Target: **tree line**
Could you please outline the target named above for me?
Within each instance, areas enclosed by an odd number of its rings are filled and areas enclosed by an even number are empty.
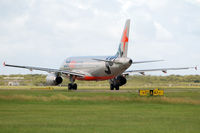
[[[183,75],[185,76],[179,75],[160,76],[153,76],[149,75],[145,76],[140,75],[136,75],[132,76],[127,76],[128,84],[132,85],[133,84],[170,84],[183,83],[181,84],[187,83],[196,84],[200,83],[200,75]],[[28,74],[26,75],[0,75],[0,86],[8,85],[9,82],[19,82],[20,85],[31,85],[42,86],[46,84],[46,76],[48,75],[38,74]],[[103,85],[106,84],[107,86],[108,82],[106,81],[95,83],[97,82],[90,82],[89,84],[95,85],[99,84]],[[86,81],[78,81],[76,82],[82,85],[88,84],[88,82]],[[69,81],[67,80],[69,79],[64,79],[62,85],[67,85]],[[22,79],[18,78],[20,79],[11,78],[13,77],[23,77]],[[5,78],[8,77],[10,78]]]

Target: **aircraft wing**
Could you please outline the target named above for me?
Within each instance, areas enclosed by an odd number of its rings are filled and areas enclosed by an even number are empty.
[[[178,70],[191,69],[196,69],[197,71],[197,67],[183,67],[181,68],[166,68],[152,69],[136,70],[132,70],[124,72],[123,74],[126,75],[130,73],[139,73],[143,75],[145,75],[145,72],[158,71],[162,71],[163,73],[167,73],[168,70]]]
[[[72,75],[73,75],[81,77],[84,77],[85,75],[86,74],[74,72],[65,70],[55,69],[47,68],[39,67],[25,66],[14,65],[6,64],[5,61],[3,65],[9,67],[13,67],[20,68],[29,69],[30,71],[34,70],[38,70],[48,72],[52,72],[64,74],[69,75],[67,74]]]

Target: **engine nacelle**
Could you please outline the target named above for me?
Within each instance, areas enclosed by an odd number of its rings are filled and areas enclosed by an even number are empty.
[[[127,81],[125,77],[121,75],[117,77],[116,80],[116,84],[120,86],[124,85],[124,83],[125,85]]]
[[[58,76],[54,74],[50,74],[46,77],[46,81],[47,85],[57,85],[61,84],[63,80],[61,76]]]

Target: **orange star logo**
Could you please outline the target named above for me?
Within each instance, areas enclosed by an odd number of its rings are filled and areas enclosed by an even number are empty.
[[[121,43],[122,41],[123,43],[123,51],[125,51],[126,42],[128,42],[128,38],[126,34],[127,34],[127,26],[126,28],[123,35]]]

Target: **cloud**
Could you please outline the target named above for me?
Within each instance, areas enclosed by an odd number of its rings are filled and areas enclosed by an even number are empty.
[[[165,65],[177,66],[175,57],[178,58],[180,65],[190,66],[190,64],[196,64],[199,54],[200,45],[198,45],[200,32],[200,21],[198,14],[200,11],[199,6],[199,0],[186,0],[182,1],[166,0],[161,1],[153,0],[110,0],[108,1],[94,0],[83,1],[79,0],[74,1],[58,0],[52,0],[48,1],[44,0],[0,0],[0,7],[0,60],[2,63],[5,59],[9,63],[26,65],[30,65],[57,68],[59,66],[63,59],[69,56],[96,55],[114,55],[118,47],[119,42],[124,23],[127,18],[131,18],[131,24],[129,48],[129,57],[139,60],[163,58],[173,62]],[[4,69],[4,71],[0,71],[0,74],[4,73],[5,74],[16,73],[17,69]],[[156,66],[161,68],[160,64],[151,64],[151,68]],[[20,73],[27,73],[27,71],[21,70]],[[185,57],[185,52],[188,55]],[[144,66],[138,66],[141,68]]]
[[[186,0],[186,2],[196,5],[200,6],[200,0]]]
[[[173,38],[172,33],[171,33],[164,27],[158,22],[156,22],[155,20],[154,25],[156,29],[156,38],[157,40],[166,41],[171,40]]]
[[[168,4],[168,0],[156,1],[158,0],[146,0],[145,2],[149,8],[149,9],[153,11],[157,11],[163,8],[166,8]]]
[[[133,1],[129,0],[118,0],[121,6],[120,5],[121,8],[120,13],[124,18],[128,18],[130,17],[129,13],[130,15],[129,11],[129,7],[130,9],[133,4]]]

